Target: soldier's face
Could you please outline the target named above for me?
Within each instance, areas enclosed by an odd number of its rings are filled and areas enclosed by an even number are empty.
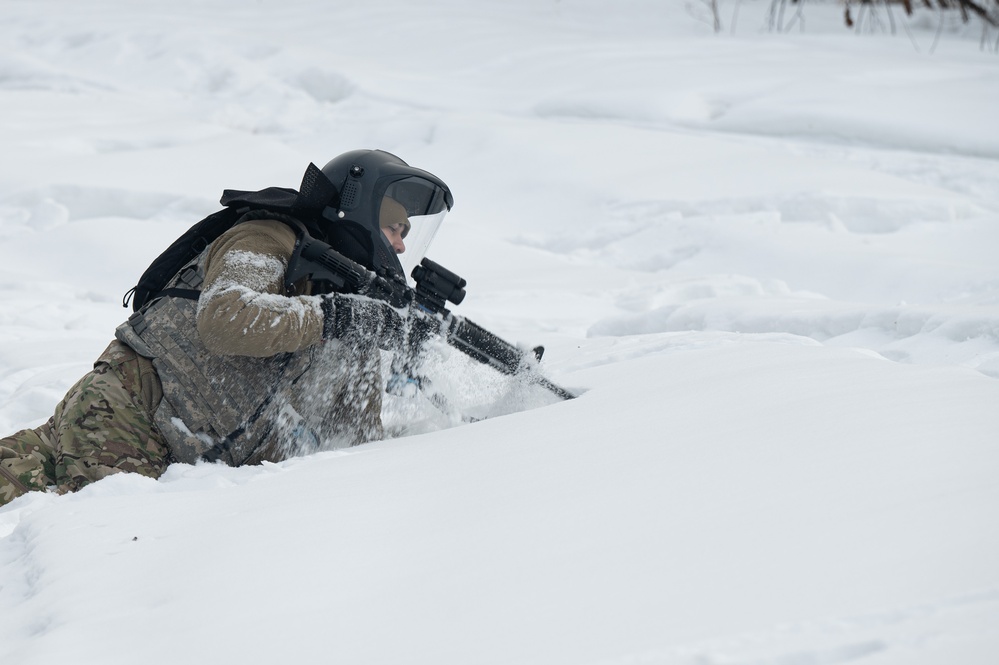
[[[404,241],[404,235],[407,228],[405,224],[401,223],[398,223],[387,226],[382,226],[381,229],[383,233],[388,240],[394,251],[398,254],[404,253],[406,249]]]
[[[397,255],[405,252],[406,248],[404,240],[410,229],[410,222],[405,207],[395,200],[387,196],[382,199],[379,215],[379,226]]]

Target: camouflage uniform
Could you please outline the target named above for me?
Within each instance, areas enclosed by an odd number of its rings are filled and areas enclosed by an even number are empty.
[[[72,387],[46,423],[35,429],[26,429],[0,441],[0,506],[29,491],[53,487],[61,493],[73,491],[113,473],[127,471],[155,478],[161,475],[171,460],[170,452],[152,425],[152,414],[161,400],[159,381],[150,363],[121,342],[111,343],[95,364],[94,369]]]
[[[171,322],[161,317],[155,323],[169,327],[151,337],[132,325],[145,317],[139,316],[120,326],[112,343],[95,364],[95,369],[72,388],[46,425],[0,440],[0,505],[28,491],[55,487],[58,492],[73,491],[115,472],[130,471],[156,478],[174,461],[191,463],[217,448],[225,453],[213,457],[234,465],[272,461],[315,450],[359,443],[381,437],[381,383],[377,349],[361,340],[337,340],[323,345],[324,313],[308,281],[286,288],[283,276],[295,246],[296,236],[287,224],[269,219],[239,223],[211,244],[192,266],[184,268],[174,279],[195,271],[202,296],[196,301],[168,298],[148,308],[182,312]],[[233,438],[249,442],[230,449]]]

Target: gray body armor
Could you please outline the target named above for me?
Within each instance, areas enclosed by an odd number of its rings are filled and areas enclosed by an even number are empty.
[[[233,466],[285,459],[291,456],[353,445],[381,436],[380,411],[380,361],[376,348],[347,341],[332,341],[302,351],[263,358],[211,354],[202,343],[196,325],[198,301],[190,297],[166,296],[153,300],[117,328],[116,337],[143,356],[151,359],[162,384],[163,398],[154,415],[154,423],[178,461],[192,464],[200,459],[219,460]],[[207,249],[171,280],[167,288],[194,291],[195,297],[203,282]]]

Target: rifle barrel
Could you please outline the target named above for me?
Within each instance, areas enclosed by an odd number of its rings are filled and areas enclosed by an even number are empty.
[[[482,327],[467,319],[452,315],[452,321],[446,333],[446,338],[448,343],[479,362],[486,364],[503,373],[513,375],[528,372],[528,380],[541,386],[565,400],[573,399],[577,396],[548,380],[536,371],[531,371],[527,359],[530,352],[525,352]]]

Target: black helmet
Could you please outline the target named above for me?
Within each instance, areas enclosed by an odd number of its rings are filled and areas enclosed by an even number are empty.
[[[328,162],[321,170],[340,194],[324,209],[323,216],[329,221],[325,229],[333,246],[354,260],[376,271],[394,272],[405,277],[422,259],[444,216],[453,206],[453,195],[443,181],[426,171],[410,166],[400,158],[385,151],[364,149],[347,152]],[[392,225],[405,239],[405,253],[401,260],[381,228]]]

